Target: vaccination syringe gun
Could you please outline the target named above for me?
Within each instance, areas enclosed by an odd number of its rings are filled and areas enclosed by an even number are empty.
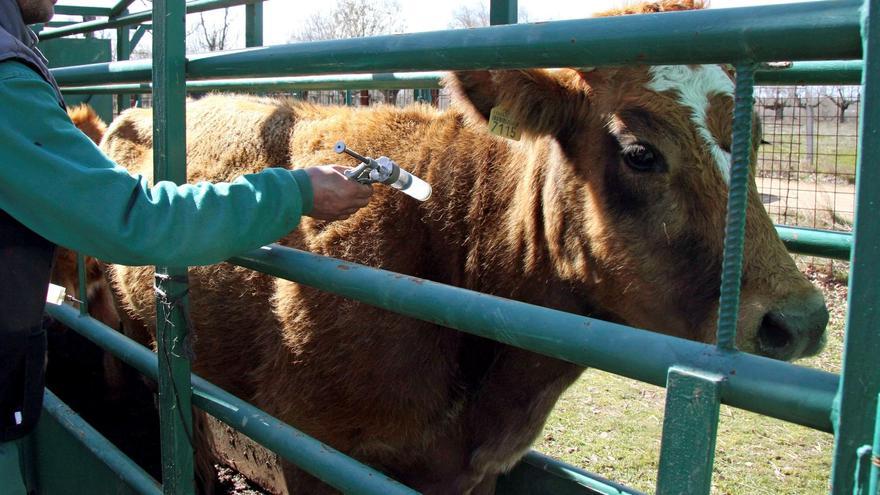
[[[376,159],[365,157],[347,148],[344,142],[340,140],[335,145],[333,150],[337,153],[345,153],[361,162],[357,167],[345,172],[345,176],[349,179],[364,184],[380,183],[388,185],[420,201],[425,201],[431,196],[432,190],[431,186],[421,179],[403,169],[388,157],[382,156]]]

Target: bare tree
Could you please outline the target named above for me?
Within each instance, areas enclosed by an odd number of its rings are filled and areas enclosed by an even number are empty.
[[[489,7],[486,2],[481,2],[473,4],[459,6],[453,13],[453,18],[449,25],[450,28],[472,28],[490,26],[490,16]],[[528,17],[528,13],[521,7],[518,11],[518,22],[529,22]]]
[[[307,19],[299,30],[292,35],[291,41],[312,41],[334,39],[366,37],[383,34],[395,34],[404,32],[405,26],[400,16],[400,4],[395,0],[337,0],[333,9],[328,12],[319,12],[312,15]]]
[[[188,51],[192,53],[220,51],[228,48],[231,41],[231,23],[229,8],[224,8],[221,17],[220,12],[216,12],[209,14],[213,20],[206,20],[206,14],[200,13],[187,33],[188,47]]]
[[[849,86],[837,86],[825,96],[837,106],[839,123],[846,123],[846,116],[845,114],[848,107],[859,100],[859,87]]]
[[[472,28],[490,26],[489,12],[485,5],[480,4],[478,5],[460,5],[453,13],[453,18],[449,25],[450,28]]]
[[[774,116],[775,120],[779,121],[783,120],[785,108],[790,105],[790,98],[791,88],[774,87],[760,93],[756,99],[759,106],[774,111]]]
[[[387,34],[397,34],[405,31],[405,25],[400,16],[400,4],[395,0],[338,0],[331,11],[316,13],[307,18],[299,30],[291,36],[291,41],[315,41],[333,39],[355,38]],[[385,101],[392,105],[396,104],[397,90],[383,90]],[[361,105],[369,105],[370,97],[368,90],[361,90],[359,100]]]

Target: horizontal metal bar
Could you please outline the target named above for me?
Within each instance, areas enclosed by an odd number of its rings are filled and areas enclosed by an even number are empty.
[[[406,89],[439,88],[441,79],[445,73],[437,72],[416,73],[350,74],[346,75],[279,78],[238,79],[197,81],[187,81],[187,92],[231,91],[238,92],[279,92],[301,90],[387,89]],[[64,94],[132,94],[151,93],[152,83],[87,86],[61,88]]]
[[[837,375],[741,352],[719,350],[713,346],[501,298],[276,245],[271,245],[231,259],[232,263],[354,299],[401,314],[481,336],[584,366],[595,368],[664,387],[668,368],[677,365],[716,373],[727,378],[722,395],[723,403],[828,432],[832,429],[829,415],[838,380]]]
[[[755,76],[757,84],[768,85],[834,85],[838,84],[851,85],[860,85],[864,63],[861,60],[848,61],[795,62],[786,67],[774,68],[762,67],[756,70]]]
[[[853,239],[852,233],[835,231],[777,225],[776,230],[786,247],[792,253],[844,260],[849,260]]]
[[[83,419],[66,405],[50,390],[46,390],[43,402],[44,410],[54,418],[60,426],[69,432],[72,437],[80,441],[95,457],[101,461],[124,482],[136,492],[145,495],[158,495],[162,493],[161,486],[152,477]],[[51,445],[44,448],[52,448]]]
[[[364,465],[273,417],[254,406],[226,392],[207,381],[194,375],[193,380],[194,391],[193,403],[200,408],[315,476],[345,493],[352,493],[385,495],[418,493],[386,476]]]
[[[88,21],[65,27],[43,30],[38,34],[40,41],[67,36],[138,24],[152,19],[152,10],[129,14],[104,20]],[[186,4],[186,13],[194,13],[229,7],[254,3],[264,0],[198,0]],[[109,15],[109,8],[107,13],[102,15]]]
[[[262,92],[269,91],[371,89],[434,89],[442,87],[441,80],[448,72],[420,72],[408,73],[343,74],[331,76],[220,79],[204,81],[187,81],[187,92],[212,91]],[[770,85],[793,84],[805,85],[814,84],[857,84],[861,75],[862,65],[860,61],[832,61],[830,62],[799,62],[785,68],[761,69],[757,70],[755,75],[757,83]],[[148,93],[152,91],[151,83],[106,85],[63,87],[62,92],[66,94],[123,94]]]
[[[852,60],[861,57],[858,3],[848,0],[841,2],[820,2],[683,12],[574,20],[350,39],[291,44],[191,56],[187,68],[188,78],[253,77],[380,72],[523,68],[530,67],[575,67],[640,63],[655,64],[727,63],[746,59],[754,61],[799,60]],[[141,66],[122,62],[53,69],[56,80],[66,86],[148,81],[150,76]]]
[[[377,471],[314,439],[201,378],[192,374],[193,404],[240,431],[276,453],[343,492],[381,495],[388,494],[414,494],[417,493]],[[158,370],[158,362],[156,354],[106,326],[87,316],[80,316],[76,310],[69,306],[48,304],[45,309],[48,314],[110,352],[148,377],[156,379]]]
[[[54,10],[55,14],[70,15],[100,16],[105,17],[110,15],[111,8],[90,6],[64,5],[55,5]]]
[[[608,495],[644,495],[640,491],[624,486],[598,475],[572,466],[536,451],[532,450],[524,456],[522,460],[508,476],[516,475],[519,470],[529,469],[521,475],[517,481],[525,485],[518,487],[517,493],[558,493],[558,485],[554,484],[547,486],[538,486],[545,477],[535,473],[545,473],[549,475],[571,481],[596,492]],[[537,488],[532,491],[528,488]],[[551,491],[546,488],[556,489]],[[500,486],[503,481],[499,481]]]

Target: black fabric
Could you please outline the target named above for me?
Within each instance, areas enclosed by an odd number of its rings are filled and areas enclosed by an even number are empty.
[[[55,247],[52,243],[28,229],[5,212],[0,209],[0,442],[13,440],[27,435],[35,426],[42,410],[42,404],[46,354],[46,335],[41,325]],[[46,60],[36,47],[37,37],[24,23],[17,0],[0,0],[0,62],[12,59],[26,63],[45,79],[54,89],[60,105],[64,108],[64,102],[57,84],[48,68]],[[20,167],[28,164],[2,163],[6,167]]]
[[[0,211],[0,441],[7,441],[22,437],[32,430],[41,414],[45,363],[46,337],[42,325],[43,313],[54,253],[54,245],[28,229],[4,212]]]

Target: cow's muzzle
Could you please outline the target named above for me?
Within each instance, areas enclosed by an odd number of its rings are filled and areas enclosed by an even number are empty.
[[[829,315],[823,299],[821,293],[817,291],[812,291],[807,298],[802,297],[792,300],[780,308],[768,312],[764,315],[756,336],[757,353],[776,359],[789,361],[800,358],[816,355],[825,345],[825,329],[829,319]]]

